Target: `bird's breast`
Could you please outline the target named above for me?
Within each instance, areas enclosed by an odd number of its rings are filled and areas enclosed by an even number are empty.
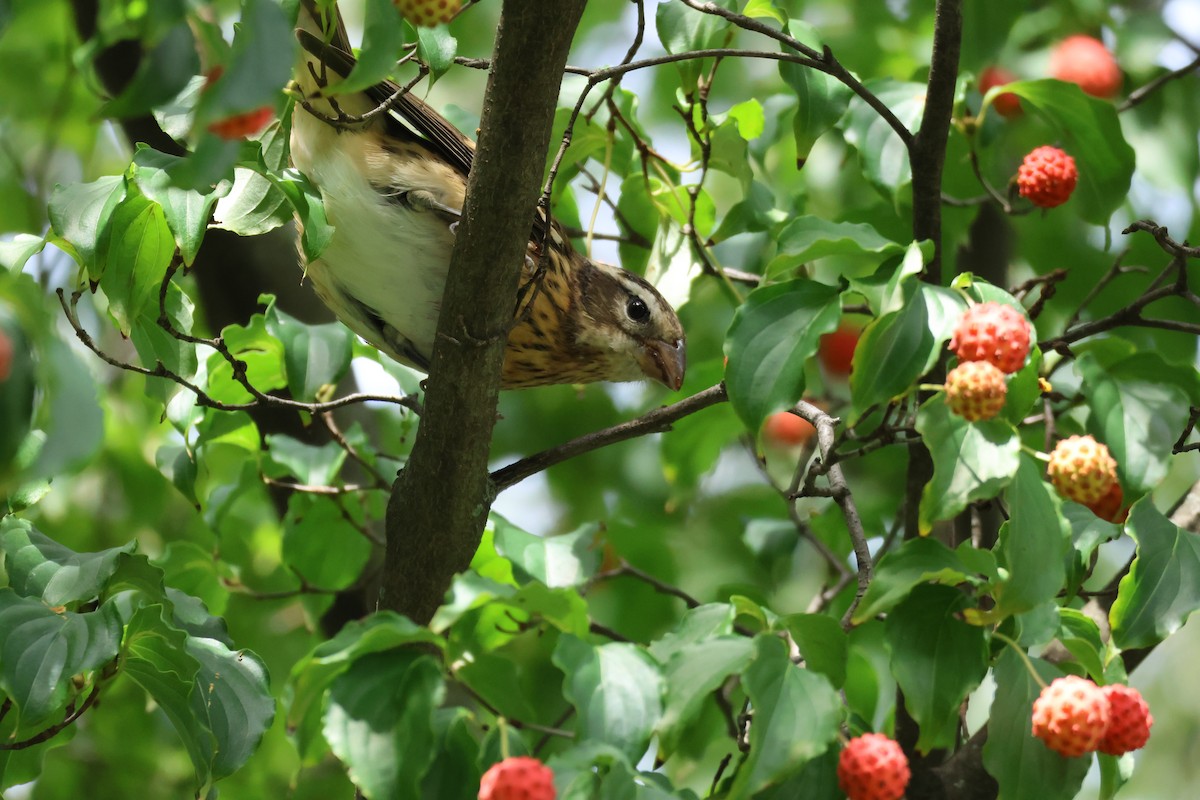
[[[444,216],[396,200],[400,193],[412,190],[429,191],[439,185],[425,182],[436,170],[413,159],[407,166],[384,150],[375,134],[338,130],[298,109],[293,127],[292,160],[321,191],[327,217],[335,231],[320,258],[304,266],[313,286],[345,323],[366,340],[400,360],[410,361],[380,334],[379,326],[354,308],[365,307],[427,359],[430,355],[454,237]],[[452,181],[442,180],[441,203],[459,208],[463,197]]]

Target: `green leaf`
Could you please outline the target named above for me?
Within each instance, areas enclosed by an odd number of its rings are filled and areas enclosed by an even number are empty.
[[[763,109],[761,103],[756,99],[752,98],[733,105],[728,112],[728,116],[736,122],[738,132],[747,142],[763,135],[765,121]]]
[[[1183,387],[1195,380],[1195,368],[1169,365],[1157,353],[1142,351],[1131,357],[1105,368],[1093,354],[1084,353],[1076,363],[1088,390],[1084,395],[1092,414],[1089,427],[1108,447],[1118,464],[1126,486],[1139,494],[1150,491],[1160,484],[1167,472],[1176,439],[1187,424],[1190,399]]]
[[[308,325],[278,309],[273,303],[266,313],[266,329],[283,344],[289,392],[296,400],[311,402],[317,398],[318,393],[339,383],[349,370],[355,335],[345,326],[337,322],[314,325]]]
[[[883,556],[876,568],[871,582],[851,621],[860,624],[882,613],[888,612],[906,597],[916,585],[932,581],[948,585],[955,585],[968,580],[972,571],[963,563],[958,554],[936,539],[920,538],[906,541],[897,549]]]
[[[978,687],[988,669],[989,655],[984,629],[962,621],[960,612],[972,601],[954,587],[921,585],[915,588],[886,619],[885,632],[891,656],[892,671],[904,694],[905,707],[918,724],[920,733],[915,746],[922,754],[938,748],[953,748],[958,736],[961,706],[966,697]]]
[[[358,92],[371,87],[388,78],[398,59],[403,55],[404,27],[397,18],[397,11],[390,0],[368,0],[364,5],[363,38],[354,67],[344,80],[331,83],[328,90],[330,94]]]
[[[868,180],[898,208],[911,203],[909,188],[912,177],[907,148],[905,144],[891,127],[874,109],[856,96],[850,101],[848,112],[839,124],[843,129],[846,140],[858,151],[860,163]],[[919,125],[924,111],[926,88],[924,84],[900,82],[892,79],[866,81],[866,86],[895,116],[910,131],[915,131]]]
[[[1009,519],[1001,527],[997,551],[1001,566],[1007,570],[1009,577],[995,589],[996,614],[1009,614],[1027,611],[1055,598],[1064,585],[1066,556],[1070,546],[1069,528],[1061,513],[1061,502],[1056,494],[1042,478],[1039,463],[1029,456],[1023,455],[1014,479],[1006,491]]]
[[[804,392],[804,363],[817,352],[820,335],[835,330],[841,315],[840,294],[838,288],[804,279],[756,288],[735,315],[726,338],[725,351],[729,359],[725,380],[733,406],[750,431],[757,432],[768,415],[796,403]]]
[[[800,216],[791,220],[779,233],[777,243],[779,253],[767,266],[767,275],[771,278],[777,277],[801,264],[820,258],[833,255],[892,255],[904,251],[904,246],[882,236],[871,225],[864,223],[832,222],[813,216]]]
[[[95,599],[105,591],[106,584],[116,570],[121,555],[133,552],[137,542],[132,541],[123,546],[92,553],[78,553],[45,536],[26,520],[9,516],[0,521],[0,550],[4,555],[4,566],[10,586],[20,595],[39,599],[50,607]]]
[[[713,129],[709,143],[709,168],[718,170],[736,178],[744,191],[748,190],[753,179],[753,173],[748,156],[747,129],[752,133],[756,130],[753,120],[746,121],[745,128],[730,116],[726,122]],[[706,191],[697,195],[697,229],[705,238],[711,234],[715,220],[715,207],[710,196]],[[681,220],[680,225],[685,224],[686,220]]]
[[[1127,201],[1135,164],[1135,153],[1124,138],[1116,107],[1112,102],[1085,95],[1077,85],[1052,79],[1007,83],[1003,89],[1022,98],[1024,107],[1039,115],[1054,129],[1061,147],[1078,162],[1079,180],[1071,201],[1085,220],[1097,225],[1106,225],[1113,212]]]
[[[754,645],[748,638],[737,636],[717,636],[678,649],[665,664],[664,673],[666,688],[665,708],[656,728],[659,738],[659,757],[664,760],[677,750],[690,727],[694,725],[705,700],[722,685],[729,676],[742,673],[754,658]]]
[[[67,240],[79,256],[82,265],[86,267],[93,281],[98,281],[104,271],[98,256],[103,250],[113,212],[126,197],[126,185],[122,176],[114,175],[100,178],[90,183],[56,186],[49,202],[48,214],[55,233]]]
[[[686,610],[673,629],[649,645],[649,653],[662,664],[667,664],[681,651],[693,645],[731,634],[737,613],[733,605],[726,603],[711,603]]]
[[[159,303],[155,302],[145,308],[138,322],[133,328],[130,337],[144,366],[148,369],[153,369],[160,364],[187,380],[195,377],[199,367],[196,344],[182,339],[168,331],[158,324],[160,313]],[[194,307],[191,298],[172,281],[168,285],[162,306],[174,330],[188,334],[192,332]],[[158,399],[166,406],[183,388],[175,381],[164,378],[147,378],[147,394]]]
[[[192,714],[213,732],[216,748],[212,763],[212,777],[217,779],[233,774],[248,760],[273,722],[275,707],[265,666],[255,654],[247,650],[232,650],[220,641],[190,636],[186,643],[187,652],[200,664],[191,698]]]
[[[793,638],[807,669],[825,675],[835,687],[840,689],[845,683],[848,652],[848,638],[838,621],[832,617],[824,614],[805,614],[786,615],[780,621]]]
[[[875,320],[864,329],[855,351],[850,381],[855,420],[876,404],[887,402],[912,390],[916,381],[936,364],[941,352],[942,343],[949,337],[949,320],[959,314],[964,305],[950,290],[914,282],[907,282],[901,290],[908,298],[897,310]]]
[[[66,703],[73,676],[93,670],[112,660],[118,653],[121,637],[121,623],[114,603],[105,603],[98,610],[82,614],[69,611],[56,612],[37,599],[19,596],[9,587],[0,588],[0,687],[20,710],[22,723],[32,725],[44,720]]]
[[[10,239],[0,242],[0,267],[13,273],[20,273],[29,259],[43,250],[46,243],[46,237],[23,233],[18,233]]]
[[[421,26],[416,29],[419,57],[429,68],[434,81],[443,76],[453,64],[458,51],[458,43],[456,38],[451,35],[448,27],[442,25],[432,28]],[[390,0],[379,0],[385,4],[390,5]]]
[[[736,203],[722,219],[718,228],[708,240],[713,243],[718,243],[742,233],[751,232],[762,232],[787,219],[787,215],[776,207],[774,194],[764,183],[752,179],[744,192],[744,199]],[[625,217],[629,216],[627,209],[633,202],[621,205],[626,198],[623,192],[618,205]],[[640,176],[634,176],[625,182],[644,187],[644,182]],[[648,238],[653,239],[654,230],[652,227]],[[629,245],[622,243],[623,248],[632,249]],[[635,224],[639,221],[635,217],[630,224]],[[644,224],[654,221],[642,219]],[[621,263],[625,263],[624,256]]]
[[[999,784],[998,800],[1074,800],[1091,763],[1091,758],[1067,758],[1060,755],[1032,736],[1032,705],[1043,685],[1062,675],[1059,671],[1041,659],[1031,659],[1043,684],[1038,683],[1021,658],[1008,647],[995,665],[996,692],[992,703],[987,741],[983,749],[983,765]]]
[[[345,450],[335,442],[328,442],[319,446],[311,445],[286,435],[278,434],[265,437],[268,446],[264,467],[265,474],[275,478],[290,475],[303,484],[318,486],[331,486],[347,457]]]
[[[286,386],[283,346],[267,329],[264,315],[255,314],[247,325],[230,325],[223,329],[222,337],[228,349],[236,359],[244,363],[246,376],[251,386],[264,392]],[[214,352],[208,359],[209,393],[213,399],[231,403],[250,402],[253,398],[240,382],[233,377],[233,370],[228,360],[220,353]]]
[[[695,50],[722,47],[732,36],[732,24],[715,14],[705,14],[678,3],[661,3],[656,10],[655,22],[659,39],[668,53],[680,53]],[[696,82],[703,68],[704,59],[689,59],[674,63],[680,73],[684,92],[694,91]],[[718,6],[731,10],[735,10],[735,4],[730,0],[716,0]]]
[[[354,585],[359,580],[372,552],[372,543],[358,530],[334,498],[319,496],[304,497],[298,494],[293,496],[285,522],[281,556],[285,564],[309,585],[328,590],[342,590]],[[329,547],[332,540],[338,543],[336,548]],[[336,443],[329,443],[339,450]]]
[[[498,515],[492,514],[495,530],[495,546],[498,553],[512,562],[514,573],[521,584],[536,580],[551,588],[563,588],[581,586],[599,569],[601,554],[595,545],[599,526],[594,523],[587,524],[570,533],[549,537],[535,536],[513,525]]]
[[[1093,680],[1101,684],[1105,682],[1105,664],[1110,647],[1106,644],[1096,621],[1079,610],[1071,608],[1057,608],[1059,627],[1057,634],[1059,640],[1084,668]]]
[[[232,47],[221,77],[201,93],[195,112],[196,124],[205,126],[210,122],[268,106],[277,107],[282,99],[281,91],[290,78],[296,47],[292,26],[278,3],[268,0],[247,0],[243,5],[240,24],[235,27]]]
[[[890,658],[886,648],[883,621],[871,619],[853,627],[849,633],[850,644],[847,668],[847,680],[843,690],[848,712],[866,721],[871,728],[878,729],[886,725],[895,701],[896,683],[891,673]]]
[[[902,309],[914,293],[909,287],[910,282],[922,272],[926,259],[927,242],[912,242],[904,250],[903,259],[888,258],[872,275],[859,278],[849,277],[850,287],[865,298],[876,316],[880,317]]]
[[[847,110],[852,94],[847,86],[832,76],[798,64],[780,61],[779,70],[781,77],[795,93],[797,98],[796,111],[793,121],[793,130],[797,151],[797,169],[803,168],[814,144],[824,134],[834,127]],[[787,20],[787,30],[794,36],[815,49],[820,50],[823,45],[818,34],[809,24],[797,19]],[[781,42],[781,49],[790,53],[790,48]]]
[[[440,636],[392,612],[379,612],[363,620],[349,623],[333,638],[319,645],[308,655],[298,661],[292,669],[290,678],[291,700],[288,725],[295,733],[297,748],[302,758],[307,758],[319,742],[321,726],[321,706],[326,691],[332,682],[355,662],[367,654],[397,649],[407,644],[418,643],[443,648],[444,642]]]
[[[754,639],[756,658],[743,675],[743,685],[753,707],[754,716],[749,735],[750,748],[729,790],[729,797],[748,797],[798,772],[808,761],[821,755],[835,741],[843,713],[840,698],[824,676],[798,667],[789,660],[786,643],[772,635],[759,635]]]
[[[773,19],[783,25],[787,24],[787,19],[783,12],[770,0],[749,0],[742,11],[743,15],[751,18],[760,17]]]
[[[474,735],[474,718],[469,710],[459,707],[437,709],[434,713],[434,761],[424,776],[421,787],[421,796],[428,798],[469,798],[477,794],[481,775],[479,764],[481,748]]]
[[[436,660],[427,655],[403,652],[368,654],[356,660],[330,687],[328,710],[325,717],[324,733],[333,751],[346,765],[355,784],[369,799],[421,800],[421,780],[434,758],[433,714],[444,694],[441,669]]]
[[[33,464],[24,471],[24,479],[28,481],[59,475],[90,457],[100,446],[104,433],[104,420],[89,363],[61,339],[54,337],[42,341],[39,353],[39,389],[42,394],[34,423],[45,433],[45,439]]]
[[[1075,551],[1074,568],[1069,576],[1068,595],[1073,594],[1078,585],[1086,578],[1092,556],[1101,544],[1119,538],[1122,532],[1122,527],[1100,519],[1088,508],[1070,501],[1062,500],[1062,512],[1071,528],[1071,540]]]
[[[951,413],[943,395],[937,394],[924,403],[918,413],[916,428],[929,447],[934,465],[934,476],[922,492],[919,514],[920,530],[923,536],[932,529],[933,521],[952,518],[973,502],[994,497],[1012,480],[1020,465],[1020,439],[1011,425],[998,419],[971,423]]]
[[[172,233],[185,265],[192,265],[201,244],[215,205],[220,197],[228,193],[230,185],[223,182],[214,190],[202,193],[193,189],[182,188],[172,184],[172,172],[180,167],[186,159],[159,152],[143,145],[134,154],[134,179],[141,193],[159,205],[163,210],[166,222]]]
[[[632,758],[638,758],[645,752],[652,734],[662,715],[663,682],[658,665],[635,645],[616,642],[594,646],[572,635],[561,635],[554,652],[553,663],[565,672],[564,695],[577,711],[577,741],[600,741],[611,745]]]
[[[1113,641],[1121,649],[1150,647],[1178,630],[1193,611],[1200,607],[1200,537],[1175,525],[1155,508],[1150,498],[1146,497],[1133,504],[1125,529],[1137,543],[1137,554],[1128,574],[1120,580],[1117,598],[1110,611]]]
[[[324,203],[320,190],[298,171],[293,169],[286,172],[285,177],[276,181],[275,186],[280,189],[291,204],[301,224],[301,246],[306,260],[312,261],[317,259],[329,243],[333,233],[333,226],[329,223],[325,214]]]
[[[253,236],[268,232],[288,223],[292,218],[292,208],[283,192],[274,186],[270,180],[248,169],[235,169],[233,185],[229,193],[218,201],[214,213],[215,227],[228,230],[241,236]]]
[[[175,243],[161,207],[140,195],[126,198],[112,215],[110,226],[111,233],[105,253],[106,268],[100,283],[109,301],[109,309],[123,334],[128,335],[135,320],[147,309],[157,305],[161,284],[175,252]]]
[[[212,731],[195,713],[190,700],[197,687],[196,678],[200,670],[200,663],[186,651],[187,634],[164,621],[164,608],[161,604],[138,608],[127,623],[120,671],[143,688],[163,711],[184,743],[196,771],[197,783],[201,785],[209,781],[216,739]]]

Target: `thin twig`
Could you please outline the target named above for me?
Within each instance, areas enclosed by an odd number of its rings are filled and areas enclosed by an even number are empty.
[[[492,472],[491,479],[497,492],[501,491],[536,473],[562,462],[599,448],[651,433],[667,431],[678,420],[728,399],[724,384],[718,384],[672,405],[657,408],[638,418],[598,431],[590,433],[522,459]]]
[[[100,686],[98,681],[83,702],[78,708],[68,713],[61,722],[51,726],[27,739],[15,742],[0,742],[0,751],[12,751],[25,749],[49,740],[73,723],[95,703],[98,697]]]
[[[664,582],[644,571],[622,560],[618,567],[597,573],[590,578],[583,590],[584,595],[593,586],[598,583],[620,577],[630,577],[647,584],[659,593],[677,598],[683,601],[689,609],[698,607],[701,603],[695,598],[680,588]]]
[[[1200,56],[1188,64],[1182,67],[1162,75],[1131,93],[1117,108],[1118,113],[1122,113],[1145,101],[1154,93],[1170,82],[1190,74],[1200,68]]]

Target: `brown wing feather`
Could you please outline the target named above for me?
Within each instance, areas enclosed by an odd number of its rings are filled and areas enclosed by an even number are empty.
[[[388,134],[410,141],[417,137],[420,142],[465,176],[469,174],[473,162],[475,143],[425,102],[407,92],[395,100],[391,99],[403,88],[392,81],[383,81],[364,91],[376,106],[392,101],[391,108],[400,119],[390,115],[385,118]],[[329,34],[332,41],[328,43],[309,31],[298,29],[296,35],[302,47],[341,76],[348,76],[357,61],[350,52],[340,17]],[[531,229],[531,239],[541,242],[546,233],[546,219],[540,208],[535,216]],[[552,246],[569,246],[563,233],[552,224]],[[315,20],[319,20],[313,0],[304,0],[305,7]],[[421,135],[414,138],[414,132]],[[400,120],[412,128],[406,127]]]

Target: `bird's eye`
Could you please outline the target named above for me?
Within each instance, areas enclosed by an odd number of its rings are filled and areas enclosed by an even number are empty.
[[[626,310],[628,317],[632,320],[639,323],[643,323],[649,320],[650,316],[650,310],[645,302],[639,297],[634,296],[629,299],[627,303]]]

